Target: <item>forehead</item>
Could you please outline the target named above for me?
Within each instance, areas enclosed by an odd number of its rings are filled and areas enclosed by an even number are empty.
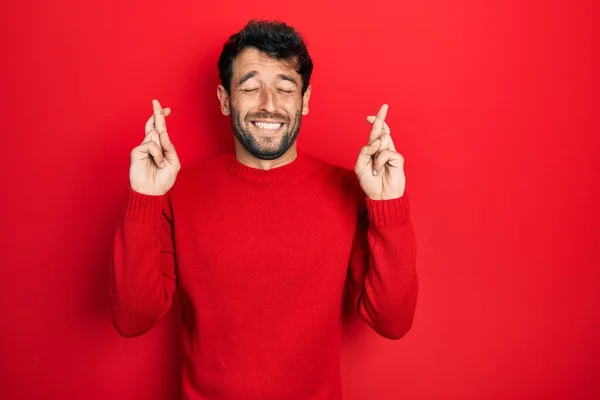
[[[233,75],[237,77],[241,76],[251,71],[256,71],[258,76],[267,75],[265,76],[272,75],[276,76],[280,74],[285,74],[297,77],[299,76],[295,69],[297,63],[296,60],[279,60],[271,57],[255,48],[247,48],[242,51],[235,59],[233,63]]]

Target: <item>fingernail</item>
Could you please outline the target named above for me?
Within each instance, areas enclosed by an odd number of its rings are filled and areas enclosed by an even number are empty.
[[[164,164],[164,162],[161,162],[159,166],[161,168],[163,168]]]
[[[372,173],[375,177],[377,174],[377,170],[375,169],[373,169]]]

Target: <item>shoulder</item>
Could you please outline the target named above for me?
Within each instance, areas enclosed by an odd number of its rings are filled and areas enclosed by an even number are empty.
[[[364,193],[361,188],[358,179],[354,170],[325,160],[315,155],[304,154],[304,157],[308,158],[314,167],[315,175],[315,179],[319,180],[321,183],[326,195],[342,199],[347,203],[353,207],[360,206],[364,203]]]
[[[218,182],[223,173],[227,172],[228,160],[231,154],[224,152],[219,153],[206,156],[201,159],[186,165],[183,165],[177,176],[176,182],[171,191],[173,194],[184,193],[187,195],[201,190],[214,182]]]
[[[313,165],[315,170],[319,176],[333,186],[345,191],[355,191],[360,186],[356,175],[353,169],[327,161],[320,157],[305,152],[304,157],[308,158]]]

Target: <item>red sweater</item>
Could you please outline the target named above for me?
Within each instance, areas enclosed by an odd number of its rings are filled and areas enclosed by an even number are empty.
[[[110,289],[114,324],[121,336],[132,337],[145,333],[169,310],[175,290],[180,294],[183,310],[183,391],[185,399],[341,400],[339,356],[342,333],[342,308],[344,296],[351,296],[361,317],[379,334],[390,339],[400,338],[411,328],[418,288],[415,266],[416,247],[406,194],[399,199],[374,201],[364,196],[354,171],[330,165],[301,151],[296,160],[287,165],[266,172],[240,164],[230,152],[211,159],[196,168],[181,171],[173,188],[165,196],[149,196],[130,191],[123,218],[116,231]]]

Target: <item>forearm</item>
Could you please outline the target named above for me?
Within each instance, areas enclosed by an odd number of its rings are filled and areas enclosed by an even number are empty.
[[[368,251],[364,252],[362,262],[366,264],[363,283],[358,300],[358,313],[378,334],[391,339],[396,339],[405,335],[412,326],[415,311],[418,288],[418,280],[416,270],[416,238],[409,214],[408,198],[401,198],[396,200],[378,201],[367,200],[367,208],[369,224],[366,236]]]
[[[115,234],[114,240],[110,287],[113,323],[122,336],[137,336],[147,331],[167,312],[170,307],[175,284],[172,249],[169,224],[162,214],[165,200],[162,196],[143,196],[132,192],[129,196],[127,207]]]

